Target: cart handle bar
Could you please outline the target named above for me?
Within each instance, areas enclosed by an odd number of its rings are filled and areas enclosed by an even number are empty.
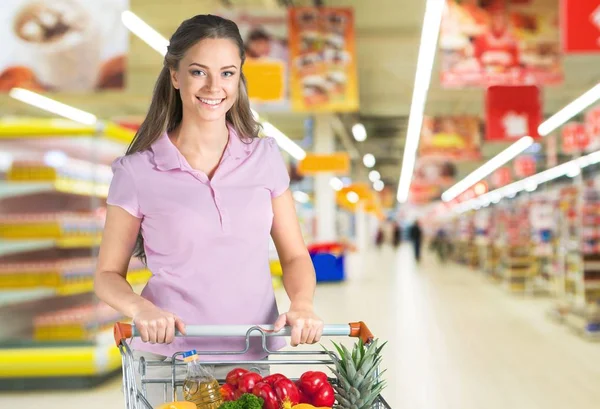
[[[272,325],[248,326],[244,325],[190,325],[186,327],[186,333],[185,337],[227,337],[262,336],[290,336],[292,331],[291,327],[287,326],[278,332],[274,332]],[[374,340],[374,336],[363,321],[346,324],[325,325],[322,334],[324,336],[345,336],[361,338],[364,343],[367,344]],[[123,340],[140,336],[139,332],[134,325],[125,323],[118,322],[114,324],[114,335],[115,343],[119,346]],[[182,337],[183,335],[177,330],[175,336]]]

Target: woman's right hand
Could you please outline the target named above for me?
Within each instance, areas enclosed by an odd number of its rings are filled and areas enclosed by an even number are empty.
[[[155,306],[148,306],[135,314],[133,318],[133,322],[138,331],[143,342],[148,342],[152,344],[170,344],[174,339],[176,329],[185,335],[185,324],[180,318],[173,314],[163,310]]]

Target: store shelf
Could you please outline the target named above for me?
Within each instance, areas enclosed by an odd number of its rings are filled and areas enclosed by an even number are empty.
[[[113,373],[121,368],[121,359],[119,350],[116,346],[108,344],[85,346],[57,346],[42,348],[12,348],[0,349],[0,389],[7,389],[5,385],[11,384],[10,380],[17,380],[41,378],[60,378],[67,379],[83,377],[101,377]],[[35,389],[45,389],[43,385],[36,385]],[[71,386],[76,387],[72,382]]]
[[[5,287],[0,293],[0,307],[20,303],[34,301],[38,301],[53,297],[58,297],[78,295],[92,292],[94,287],[93,276],[91,273],[89,277],[60,283],[56,286],[51,286],[43,287],[41,282],[35,288],[9,288]],[[145,284],[152,275],[150,271],[146,269],[128,272],[127,281],[133,286],[137,286]],[[33,283],[33,281],[24,279],[24,286]]]
[[[130,143],[136,133],[131,130],[110,122],[104,123],[102,127],[94,125],[86,125],[64,119],[56,118],[49,119],[33,118],[11,118],[0,120],[0,139],[16,139],[31,138],[35,139],[52,138],[86,138],[93,136],[97,138],[103,138],[124,144]]]
[[[107,197],[109,185],[75,180],[64,178],[57,178],[52,181],[34,181],[30,180],[25,182],[0,182],[0,199],[35,194],[40,193],[55,192],[59,193],[89,196]]]

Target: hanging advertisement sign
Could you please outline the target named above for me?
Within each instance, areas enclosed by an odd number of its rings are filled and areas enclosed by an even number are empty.
[[[582,152],[586,149],[590,142],[589,136],[587,135],[585,125],[581,123],[571,122],[564,125],[561,130],[562,138],[562,149],[564,153],[571,154]]]
[[[600,3],[596,0],[561,0],[561,19],[562,47],[564,52],[568,54],[583,53],[596,53],[600,52]]]
[[[520,178],[523,178],[534,175],[536,172],[536,161],[534,156],[530,155],[521,155],[514,160],[514,165],[515,175]]]
[[[510,167],[505,166],[498,169],[492,173],[491,179],[491,183],[494,188],[499,188],[508,185],[512,179],[512,175]]]
[[[455,183],[457,171],[455,163],[446,159],[433,156],[419,156],[416,161],[409,195],[411,203],[427,203],[439,199],[443,190],[447,189]]]
[[[492,141],[513,142],[525,136],[530,136],[535,139],[540,138],[537,129],[542,119],[542,113],[540,91],[537,86],[492,86],[488,88],[486,95],[486,133],[485,140]]]
[[[443,17],[440,35],[441,63],[441,82],[444,87],[486,86],[496,84],[509,85],[532,84],[545,85],[563,83],[563,72],[557,11],[559,3],[550,6],[546,0],[532,0],[528,2],[508,2],[500,0],[481,2],[469,0],[448,0]]]
[[[129,0],[107,0],[101,1],[67,0],[40,1],[30,0],[3,0],[0,16],[0,41],[2,48],[0,55],[0,92],[7,92],[14,87],[26,88],[33,91],[74,92],[90,92],[111,89],[123,89],[125,85],[126,56],[129,48],[129,33],[121,21],[122,12],[129,9]]]
[[[585,130],[587,135],[589,139],[589,144],[587,148],[588,152],[600,150],[600,104],[588,110],[585,115]]]
[[[550,168],[554,167],[558,165],[558,148],[557,135],[553,133],[545,137],[546,143],[546,168]]]
[[[357,111],[359,106],[354,24],[354,14],[352,8],[306,7],[291,7],[289,11],[289,36],[292,110],[300,112],[338,112]]]
[[[421,157],[437,158],[449,161],[460,161],[477,160],[481,158],[480,148],[481,142],[481,122],[479,118],[474,116],[448,116],[446,117],[425,117],[423,122],[419,152]]]
[[[246,58],[244,65],[244,71],[248,84],[248,93],[251,102],[256,109],[263,111],[288,111],[291,107],[289,85],[289,56],[288,33],[288,18],[286,10],[249,9],[251,10],[228,10],[216,12],[220,16],[234,21],[238,26],[245,46]]]

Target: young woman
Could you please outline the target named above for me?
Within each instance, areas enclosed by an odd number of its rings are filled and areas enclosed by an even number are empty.
[[[199,15],[183,22],[171,38],[162,70],[157,81],[148,114],[125,155],[113,163],[114,174],[107,201],[107,216],[95,277],[95,291],[99,298],[132,319],[142,336],[131,343],[134,350],[167,357],[178,351],[195,349],[205,351],[244,350],[245,339],[174,338],[176,328],[184,333],[186,324],[241,324],[256,325],[274,323],[276,331],[287,325],[292,327],[291,344],[316,343],[321,337],[323,322],[314,312],[315,273],[301,234],[289,185],[289,176],[276,141],[270,137],[258,138],[259,126],[251,113],[245,79],[242,70],[245,58],[243,42],[235,22],[211,15]],[[283,269],[283,284],[291,302],[290,310],[279,316],[271,281],[268,257],[269,235],[273,238]],[[153,275],[139,296],[125,280],[131,253],[145,260]],[[256,338],[244,359],[265,359],[260,340]],[[269,338],[268,346],[272,350],[282,347],[283,339]],[[219,357],[223,359],[240,359],[240,355]]]

